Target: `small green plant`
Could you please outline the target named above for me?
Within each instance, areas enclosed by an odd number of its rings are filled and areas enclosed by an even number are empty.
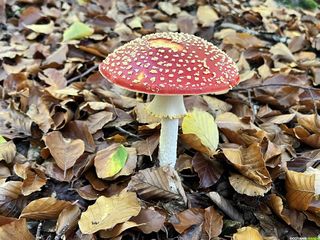
[[[314,0],[277,0],[281,3],[290,7],[295,8],[299,7],[301,8],[313,10],[317,8],[318,8],[318,3]]]

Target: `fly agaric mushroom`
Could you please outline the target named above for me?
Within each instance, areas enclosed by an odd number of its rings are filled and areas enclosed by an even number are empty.
[[[224,93],[239,83],[239,76],[237,68],[234,62],[222,51],[209,42],[199,37],[183,33],[173,33],[165,32],[147,35],[129,42],[118,48],[112,53],[99,65],[99,69],[102,75],[110,81],[123,88],[133,91],[156,95],[147,108],[149,112],[157,117],[161,118],[161,128],[159,148],[159,161],[161,166],[169,165],[174,166],[176,159],[178,128],[179,119],[187,113],[183,101],[183,95],[195,95],[213,93]]]

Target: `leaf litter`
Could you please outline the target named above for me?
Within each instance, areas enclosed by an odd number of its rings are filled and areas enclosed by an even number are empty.
[[[0,2],[0,223],[0,239],[151,239],[216,239],[284,239],[297,236],[314,237],[320,234],[319,193],[320,189],[319,156],[320,138],[318,109],[320,105],[320,61],[316,52],[320,49],[319,9],[313,11],[300,8],[289,8],[274,1],[137,1],[52,1],[46,2],[13,0]],[[175,169],[158,167],[157,150],[159,139],[159,119],[152,117],[144,109],[150,100],[149,96],[120,89],[107,82],[97,71],[97,65],[116,48],[137,37],[159,31],[179,31],[198,35],[217,45],[236,62],[240,72],[241,85],[222,95],[186,96],[185,103],[189,113],[180,124],[177,165]]]

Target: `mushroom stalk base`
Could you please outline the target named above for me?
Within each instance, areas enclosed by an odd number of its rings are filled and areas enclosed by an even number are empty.
[[[161,122],[160,142],[159,143],[159,158],[160,166],[164,166],[169,165],[172,167],[176,166],[175,165],[177,153],[176,154],[177,148],[178,129],[179,119],[173,119],[163,118]]]

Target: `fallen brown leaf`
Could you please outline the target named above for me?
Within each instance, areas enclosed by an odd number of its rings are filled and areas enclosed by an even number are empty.
[[[128,189],[131,191],[134,191],[143,199],[149,200],[154,199],[167,201],[174,200],[182,199],[186,203],[186,198],[184,190],[181,184],[180,178],[175,170],[171,168],[167,167],[161,167],[157,168],[150,168],[139,171],[136,175],[132,176],[131,180],[128,185]]]
[[[62,136],[61,132],[57,131],[54,131],[49,133],[45,136],[43,138],[47,147],[49,148],[51,154],[54,158],[57,164],[62,170],[66,170],[72,167],[75,163],[78,158],[83,154],[85,149],[85,145],[83,141],[80,139],[67,139]]]
[[[215,158],[211,159],[208,157],[199,153],[196,153],[194,157],[192,159],[192,165],[195,171],[196,172],[197,172],[200,179],[200,183],[199,187],[202,188],[207,188],[211,186],[217,182],[221,176],[224,170],[220,162],[216,159]]]
[[[260,145],[257,143],[253,143],[247,148],[222,148],[223,152],[226,157],[232,164],[235,167],[245,176],[253,181],[258,184],[264,186],[271,184],[272,180],[270,175],[266,167],[261,151]]]
[[[81,232],[87,234],[93,233],[102,230],[109,229],[113,227],[117,224],[126,222],[130,217],[135,216],[139,214],[141,208],[135,193],[122,191],[119,195],[113,196],[109,198],[102,196],[99,197],[93,205],[89,206],[87,210],[81,214],[81,217],[78,223],[80,228]]]
[[[33,235],[30,232],[27,225],[26,219],[8,219],[6,224],[1,224],[0,229],[0,239],[6,240],[4,239],[17,240],[22,240],[20,239],[27,240],[33,240],[35,239]]]
[[[147,208],[149,209],[141,209],[140,213],[136,216],[130,219],[139,225],[138,227],[144,234],[149,234],[153,232],[158,232],[164,225],[166,218],[164,215],[155,210],[151,208]]]
[[[55,199],[57,198],[49,197],[43,197],[45,198],[41,198],[34,200],[27,205],[23,210],[20,215],[20,218],[34,219],[38,220],[51,219],[57,219],[62,210],[72,205],[71,204],[71,203],[66,201]]]
[[[206,208],[204,212],[204,228],[210,239],[217,237],[221,234],[223,225],[223,216],[221,215],[211,206],[211,207]]]
[[[232,174],[229,178],[230,183],[231,185],[238,193],[243,194],[250,196],[264,196],[271,188],[271,184],[266,186],[263,186],[258,184],[244,176],[237,174]]]
[[[309,206],[310,203],[315,195],[315,174],[301,173],[288,170],[286,173],[286,178],[285,182],[286,190],[287,190],[286,197],[289,207],[294,209],[301,210],[307,210]]]
[[[202,209],[194,208],[191,208],[179,213],[172,217],[170,219],[171,224],[174,226],[175,230],[181,234],[182,233],[189,228],[194,225],[200,225],[204,220],[204,210]]]

